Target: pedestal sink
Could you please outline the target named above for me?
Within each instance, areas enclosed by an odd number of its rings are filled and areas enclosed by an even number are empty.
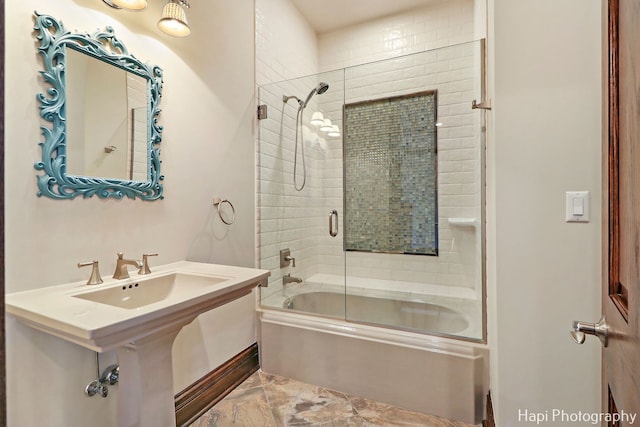
[[[253,288],[267,282],[269,271],[184,261],[159,267],[149,275],[140,276],[133,274],[131,278],[124,280],[109,279],[100,285],[88,286],[81,282],[49,287],[6,295],[6,312],[20,321],[34,328],[98,352],[116,349],[120,368],[118,400],[118,426],[123,427],[135,426],[152,427],[175,426],[175,416],[171,350],[174,340],[182,327],[194,320],[199,314],[249,294]]]

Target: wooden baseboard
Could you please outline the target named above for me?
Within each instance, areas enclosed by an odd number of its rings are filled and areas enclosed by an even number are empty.
[[[495,420],[494,418],[492,402],[490,392],[489,392],[487,396],[486,409],[486,419],[483,423],[483,427],[495,427]]]
[[[208,410],[251,375],[259,369],[258,345],[255,343],[182,391],[175,396],[176,416],[176,425],[180,427],[189,425]]]

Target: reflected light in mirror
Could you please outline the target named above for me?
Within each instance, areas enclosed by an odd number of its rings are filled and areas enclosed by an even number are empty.
[[[324,119],[323,114],[322,112],[317,111],[313,113],[311,118],[310,123],[315,126],[320,126],[324,123]]]
[[[65,69],[67,73],[66,98],[67,127],[66,138],[66,172],[70,175],[110,179],[131,180],[144,182],[148,181],[149,154],[147,125],[148,119],[147,81],[143,76],[139,76],[73,49],[67,49]]]
[[[147,0],[110,0],[109,2],[118,7],[128,10],[141,10],[147,8]]]
[[[340,135],[339,125],[332,125],[332,129],[328,132],[328,136],[333,137],[339,137]]]
[[[330,119],[329,118],[325,118],[323,123],[321,127],[320,128],[321,131],[328,132],[332,130],[332,123]]]
[[[189,35],[191,31],[188,25],[185,12],[182,6],[172,0],[170,0],[163,8],[162,16],[158,23],[158,27],[167,34],[178,37],[185,37]]]

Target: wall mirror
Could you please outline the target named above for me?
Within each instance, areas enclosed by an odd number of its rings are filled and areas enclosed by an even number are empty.
[[[383,252],[422,255],[438,255],[437,162],[437,91],[427,91],[412,94],[353,103],[344,105],[345,221],[344,243],[346,251]]]
[[[162,71],[160,67],[143,63],[128,52],[123,42],[116,37],[111,27],[91,35],[66,31],[62,22],[50,16],[34,12],[36,37],[40,45],[37,50],[42,55],[44,67],[40,73],[48,87],[45,93],[38,93],[41,115],[51,126],[41,126],[44,142],[40,143],[43,159],[35,164],[35,169],[45,173],[37,176],[38,195],[59,199],[72,199],[81,195],[86,198],[96,195],[101,198],[139,198],[145,200],[163,199],[158,145],[161,141],[162,127],[157,124],[162,86]]]

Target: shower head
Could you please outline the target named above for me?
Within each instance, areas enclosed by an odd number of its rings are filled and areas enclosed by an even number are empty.
[[[300,103],[301,107],[301,108],[305,108],[310,100],[314,94],[316,94],[320,95],[324,93],[329,89],[329,85],[328,84],[324,82],[320,82],[308,95],[305,101]]]
[[[329,85],[325,82],[320,82],[316,88],[315,88],[318,95],[325,93],[329,88]]]

